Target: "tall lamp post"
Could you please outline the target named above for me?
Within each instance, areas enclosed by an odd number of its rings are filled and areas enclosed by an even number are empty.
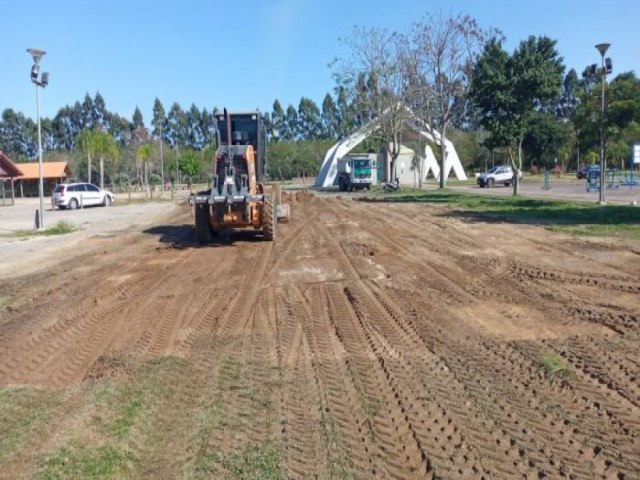
[[[31,81],[35,84],[36,88],[37,117],[38,139],[39,161],[39,197],[40,203],[37,221],[37,228],[41,229],[44,228],[43,212],[44,206],[43,169],[42,151],[41,128],[39,101],[39,87],[44,87],[48,86],[49,76],[48,72],[43,72],[39,79],[39,62],[46,53],[44,50],[30,48],[26,50],[32,56],[34,63],[31,69]]]
[[[605,83],[606,75],[612,71],[612,65],[610,57],[605,59],[605,55],[611,44],[606,43],[602,43],[595,46],[601,55],[601,68],[599,72],[601,76],[601,101],[600,124],[600,179],[599,200],[599,204],[604,205],[605,203],[605,195],[606,165],[606,161],[604,137],[604,120],[605,98]]]

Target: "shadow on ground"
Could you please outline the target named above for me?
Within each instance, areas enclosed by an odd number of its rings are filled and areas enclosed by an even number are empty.
[[[238,230],[226,229],[219,232],[210,244],[202,245],[198,242],[193,225],[189,224],[175,225],[158,225],[144,230],[143,233],[151,235],[158,236],[158,241],[173,248],[208,248],[233,245],[239,242],[244,242],[251,243],[264,241],[261,235],[258,231],[248,230]]]

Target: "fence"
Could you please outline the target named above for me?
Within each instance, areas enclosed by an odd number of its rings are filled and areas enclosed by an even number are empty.
[[[12,187],[12,183],[8,180],[0,180],[0,206],[9,206],[14,205],[15,201],[15,192]]]

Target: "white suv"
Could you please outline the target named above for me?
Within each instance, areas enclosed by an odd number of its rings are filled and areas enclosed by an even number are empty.
[[[56,186],[53,195],[53,201],[56,206],[61,209],[69,208],[73,210],[79,207],[98,205],[109,206],[116,197],[111,191],[104,190],[93,184],[89,183],[70,183],[68,184],[60,184]]]
[[[511,166],[497,166],[492,168],[485,173],[481,175],[477,178],[477,183],[481,188],[488,187],[492,187],[496,183],[502,183],[508,187],[513,181],[513,172]]]

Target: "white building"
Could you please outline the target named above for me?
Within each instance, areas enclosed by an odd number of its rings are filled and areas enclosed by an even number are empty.
[[[396,174],[401,184],[417,184],[419,168],[421,164],[424,179],[430,174],[438,180],[440,176],[440,168],[430,145],[440,145],[440,133],[409,111],[405,124],[417,137],[425,142],[417,142],[422,148],[418,157],[415,151],[405,146],[401,146],[401,152],[396,162]],[[344,157],[359,144],[374,133],[378,129],[379,120],[375,119],[351,135],[332,146],[327,152],[315,183],[315,187],[331,187],[336,185],[337,166],[338,160]],[[467,178],[454,146],[449,140],[445,140],[445,149],[446,155],[444,165],[445,176],[448,177],[452,171],[458,180],[466,180]],[[390,170],[390,159],[383,154],[378,154],[377,166],[381,173],[377,178],[381,181],[392,181]]]

